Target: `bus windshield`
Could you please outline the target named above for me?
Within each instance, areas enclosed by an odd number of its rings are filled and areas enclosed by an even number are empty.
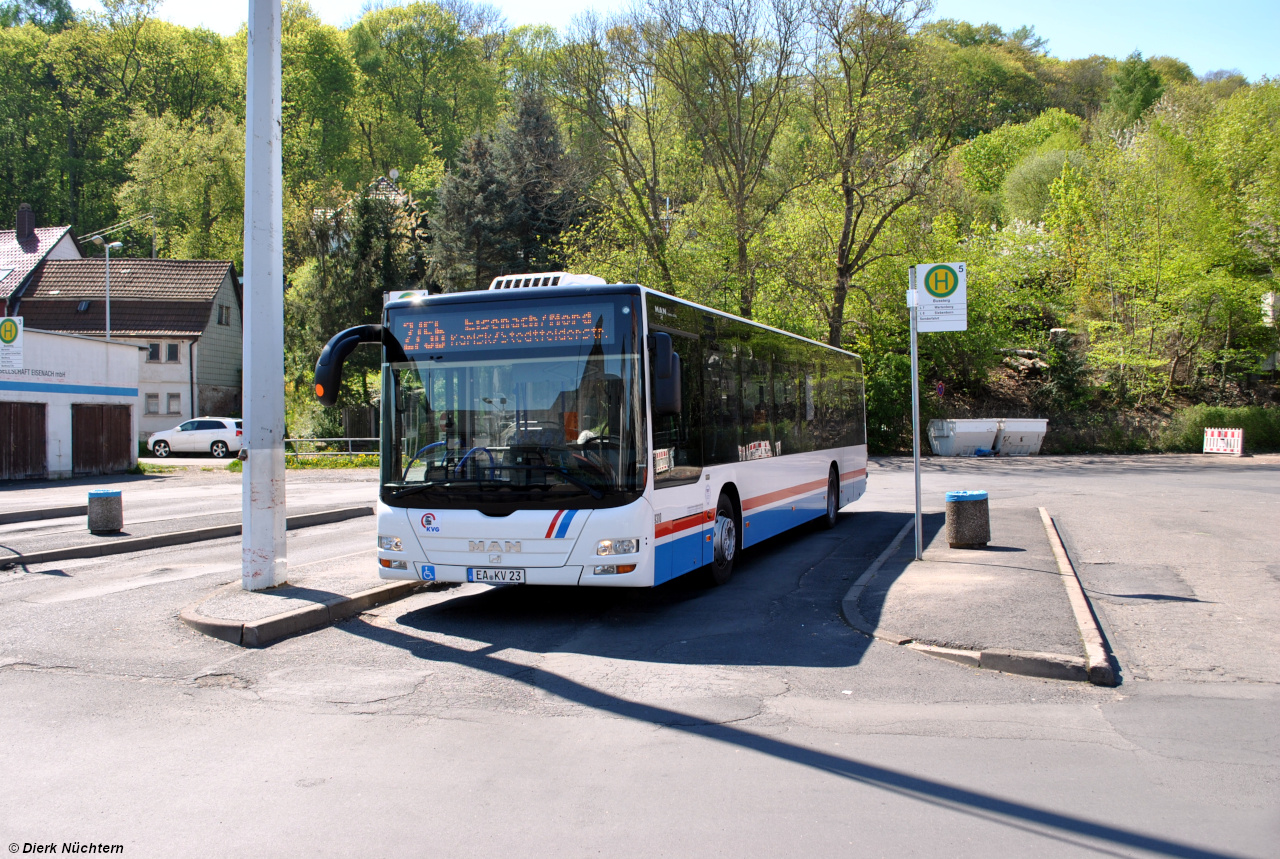
[[[384,425],[393,435],[383,441],[399,456],[383,456],[382,499],[394,506],[476,509],[496,516],[516,510],[609,507],[633,502],[645,488],[647,455],[639,355],[641,310],[637,296],[619,295],[572,301],[565,299],[504,299],[389,309],[387,322],[408,360],[387,365],[394,383],[393,395],[382,399]]]

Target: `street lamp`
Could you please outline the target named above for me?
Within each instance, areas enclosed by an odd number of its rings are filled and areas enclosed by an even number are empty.
[[[110,253],[113,249],[118,250],[123,247],[122,242],[115,242],[107,243],[101,235],[90,237],[94,243],[105,248],[106,253],[105,274],[105,339],[111,340],[110,309]]]

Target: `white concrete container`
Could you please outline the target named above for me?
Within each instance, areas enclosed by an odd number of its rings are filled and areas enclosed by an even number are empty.
[[[950,419],[950,420],[930,420],[927,430],[930,447],[936,456],[970,456],[991,453],[1001,421],[994,419]]]
[[[997,435],[995,451],[1001,456],[1026,456],[1038,454],[1047,430],[1047,419],[1003,419]]]

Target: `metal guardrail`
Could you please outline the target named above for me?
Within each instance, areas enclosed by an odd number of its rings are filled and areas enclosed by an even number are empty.
[[[314,438],[284,439],[286,454],[298,456],[339,456],[362,455],[377,455],[380,439],[376,438]],[[357,450],[357,446],[364,448]]]

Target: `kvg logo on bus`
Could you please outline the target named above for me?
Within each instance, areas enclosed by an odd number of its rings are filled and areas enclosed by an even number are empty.
[[[421,525],[424,531],[431,533],[441,533],[441,528],[435,525],[436,518],[433,513],[428,512],[423,514],[421,521]]]

